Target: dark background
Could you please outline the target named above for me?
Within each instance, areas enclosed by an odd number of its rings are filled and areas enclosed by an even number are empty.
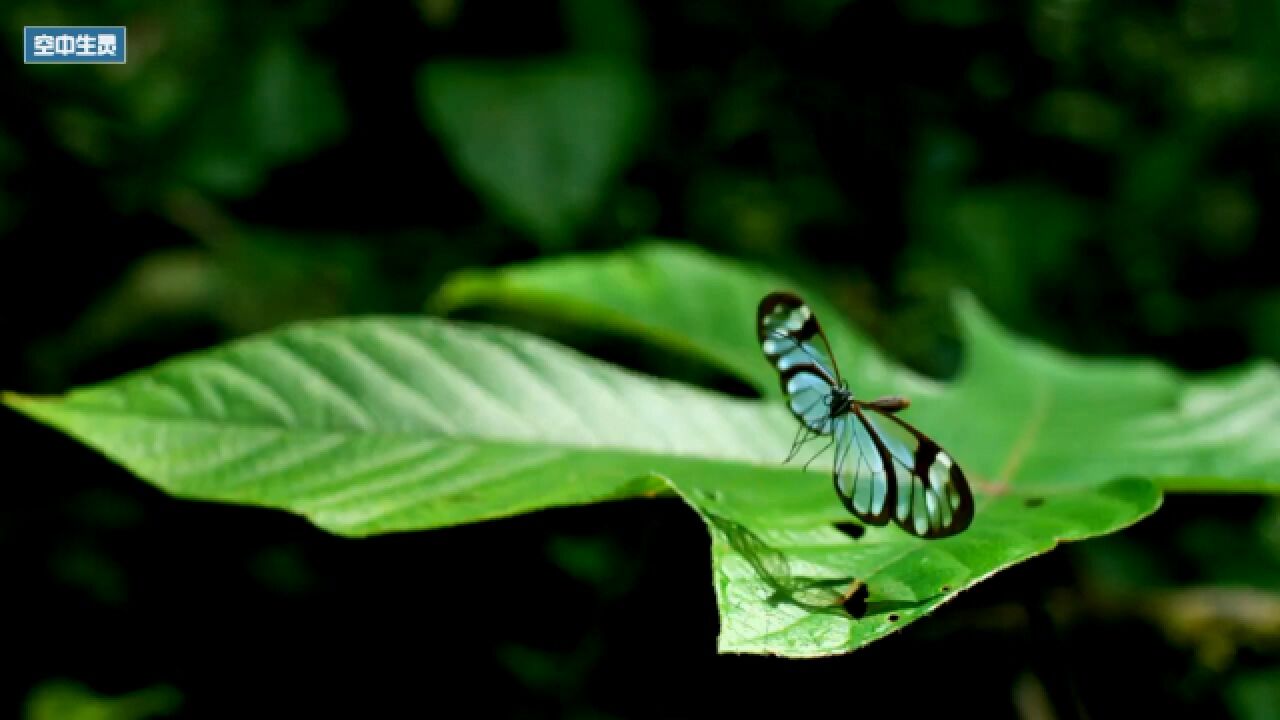
[[[54,393],[291,320],[367,312],[417,313],[449,272],[566,252],[614,249],[657,234],[775,267],[826,293],[889,352],[922,371],[945,378],[962,360],[947,302],[952,289],[966,287],[1015,330],[1082,354],[1153,355],[1191,372],[1280,354],[1280,292],[1273,249],[1280,185],[1280,6],[1261,0],[1105,3],[1098,0],[698,2],[424,0],[372,4],[314,0],[274,4],[204,0],[62,3],[15,0],[0,8],[7,62],[0,62],[0,389]],[[1,713],[43,718],[370,716],[450,714],[585,718],[963,713],[1027,718],[1142,715],[1276,717],[1280,709],[1280,512],[1274,499],[1170,497],[1158,515],[1122,535],[1063,549],[1002,574],[901,633],[847,657],[806,661],[717,656],[706,530],[676,501],[636,501],[556,511],[453,529],[355,541],[331,537],[284,513],[171,500],[71,440],[3,410],[0,425],[7,462],[0,505]],[[488,61],[482,82],[501,84],[548,58],[568,58],[627,84],[545,97],[528,118],[584,125],[563,147],[527,149],[570,164],[592,152],[591,116],[620,91],[628,108],[579,210],[541,221],[504,205],[457,151],[486,141],[475,122],[451,129],[435,119],[421,90],[423,67],[456,58]],[[127,24],[130,56],[125,67],[21,65],[22,24]],[[560,174],[539,183],[554,211]]]

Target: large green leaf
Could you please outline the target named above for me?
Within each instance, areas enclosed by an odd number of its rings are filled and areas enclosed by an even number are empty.
[[[419,78],[419,94],[424,116],[437,133],[461,174],[488,203],[547,246],[563,246],[596,209],[608,185],[624,167],[637,143],[648,107],[647,88],[635,67],[597,55],[519,63],[467,61],[438,62],[425,67]]]
[[[1275,488],[1280,455],[1263,440],[1276,430],[1280,394],[1275,370],[1268,366],[1192,383],[1151,362],[1079,360],[1007,335],[967,299],[958,304],[969,355],[961,379],[944,386],[914,378],[883,360],[829,308],[815,299],[842,360],[856,387],[887,388],[895,378],[910,383],[914,404],[907,416],[943,443],[964,465],[978,494],[978,513],[969,531],[941,541],[922,541],[889,526],[852,540],[831,527],[848,518],[830,488],[829,470],[781,464],[795,424],[777,400],[745,401],[631,373],[518,331],[418,318],[369,318],[298,325],[188,357],[58,398],[5,397],[11,405],[90,444],[144,478],[178,495],[278,507],[302,514],[328,530],[357,535],[464,523],[552,506],[674,490],[704,516],[712,532],[715,583],[723,620],[721,649],[807,656],[851,650],[905,625],[992,573],[1066,541],[1114,531],[1156,509],[1161,495],[1147,477],[1201,488]],[[760,359],[751,326],[757,293],[781,280],[684,249],[653,245],[634,255],[566,260],[467,279],[472,288],[453,297],[537,297],[537,307],[624,329],[673,348],[694,352],[727,368],[745,367],[734,353]],[[866,588],[865,616],[853,617],[841,601],[856,587]],[[626,268],[637,258],[651,270],[637,275]],[[875,366],[882,373],[864,384],[861,370]],[[510,284],[485,294],[485,278]],[[555,272],[566,281],[557,288],[545,280]],[[754,381],[772,384],[772,378],[747,370]],[[544,283],[533,295],[521,286]]]
[[[303,324],[177,360],[105,384],[77,390],[57,399],[5,396],[11,405],[80,439],[175,495],[279,507],[301,513],[332,532],[355,535],[451,525],[548,507],[666,490],[652,472],[805,475],[776,462],[785,452],[790,419],[780,407],[764,406],[626,372],[536,337],[493,327],[454,325],[425,318],[371,318]]]
[[[792,583],[789,568],[751,562],[750,551],[727,552],[723,535],[715,556],[725,627],[724,648],[808,655],[854,648],[928,611],[951,593],[922,593],[921,569],[946,564],[945,580],[955,592],[1003,566],[1067,539],[1114,529],[1153,509],[1159,497],[1149,484],[1136,480],[1117,502],[1112,489],[1062,491],[1032,513],[1018,514],[1010,493],[989,504],[962,541],[928,544],[892,529],[869,533],[863,545],[886,550],[872,555],[829,528],[844,517],[824,473],[780,464],[794,423],[779,403],[747,402],[636,375],[517,331],[412,318],[372,318],[301,325],[174,361],[54,400],[7,395],[14,407],[82,439],[144,478],[177,495],[278,507],[294,511],[335,532],[359,535],[467,522],[545,507],[663,491],[665,480],[710,518],[742,528],[729,536],[764,533],[791,566],[802,560],[819,537],[829,559],[804,561],[807,575],[844,585],[856,576],[868,582],[873,602],[910,609],[896,625],[877,615],[855,622],[830,603],[805,598],[780,604],[769,587]],[[920,560],[879,567],[867,563],[900,553]],[[743,567],[761,567],[764,576],[746,576]]]
[[[951,385],[940,385],[890,363],[819,296],[807,296],[822,321],[847,380],[861,397],[906,393],[916,402],[906,416],[953,450],[973,477],[1005,483],[1014,480],[1043,486],[1093,484],[1128,475],[1151,477],[1168,489],[1204,492],[1280,492],[1280,447],[1269,439],[1280,422],[1280,371],[1266,362],[1193,380],[1149,360],[1083,360],[1012,335],[997,326],[968,296],[958,296],[956,305],[965,340],[966,358],[961,376]],[[754,305],[767,291],[795,286],[781,276],[717,258],[690,246],[654,243],[607,255],[554,258],[492,270],[463,271],[444,284],[432,305],[445,311],[472,305],[511,306],[565,320],[627,333],[699,358],[737,374],[768,394],[777,391],[777,377],[761,357],[752,328]]]

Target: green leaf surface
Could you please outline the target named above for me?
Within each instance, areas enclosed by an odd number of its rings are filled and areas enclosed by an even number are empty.
[[[563,247],[596,209],[606,189],[624,167],[638,141],[648,106],[647,88],[634,66],[596,55],[518,63],[467,61],[438,62],[425,67],[419,77],[419,97],[424,117],[439,135],[455,166],[476,192],[517,226],[528,231],[546,247]]]
[[[674,491],[702,514],[712,532],[715,585],[723,622],[721,649],[810,657],[855,649],[911,622],[999,569],[1068,541],[1112,532],[1152,512],[1161,502],[1156,480],[1204,491],[1277,488],[1280,450],[1267,442],[1280,422],[1280,378],[1268,364],[1192,382],[1153,362],[1081,360],[1007,334],[963,295],[957,305],[968,352],[962,376],[947,386],[922,380],[887,363],[817,297],[812,297],[856,392],[910,382],[913,405],[905,416],[939,440],[964,467],[978,495],[977,516],[966,533],[928,542],[891,527],[870,529],[856,541],[832,527],[850,519],[833,495],[826,457],[810,468],[781,464],[796,425],[777,398],[749,402],[633,373],[519,331],[422,318],[369,318],[301,324],[179,359],[59,398],[5,397],[17,409],[78,438],[177,496],[282,507],[335,532],[356,535],[452,525],[555,506]],[[782,279],[683,248],[654,244],[628,254],[550,261],[462,278],[446,286],[440,305],[507,301],[633,334],[710,360],[755,382],[774,384],[738,356],[764,363],[753,339],[754,306],[760,294]],[[842,601],[859,586],[865,589],[865,611]]]
[[[141,476],[176,495],[278,507],[301,513],[332,532],[356,535],[450,525],[548,507],[666,490],[652,472],[743,472],[803,476],[799,469],[779,467],[791,421],[786,411],[633,374],[533,336],[499,328],[450,324],[425,318],[368,318],[302,324],[183,358],[105,384],[76,390],[61,399],[6,395],[7,403],[92,445]]]
[[[721,652],[767,653],[794,657],[827,655],[857,649],[924,616],[960,592],[1005,567],[1050,550],[1060,542],[1084,539],[1120,530],[1157,509],[1161,494],[1150,482],[1139,479],[1121,480],[1094,487],[1031,495],[1019,488],[979,498],[975,522],[964,534],[926,542],[895,529],[871,530],[855,541],[831,525],[840,515],[819,510],[830,506],[831,488],[807,483],[802,490],[771,484],[753,485],[749,491],[704,477],[676,484],[706,521],[713,537],[712,554],[716,595],[722,623],[719,645]],[[862,610],[843,603],[857,584],[867,587]]]
[[[534,312],[558,321],[623,333],[692,356],[746,380],[764,395],[781,396],[777,374],[763,359],[755,338],[755,306],[764,295],[775,289],[798,289],[788,278],[746,264],[719,258],[693,246],[653,242],[611,254],[558,256],[496,269],[477,269],[458,272],[443,284],[429,305],[433,310],[446,313],[473,306],[488,306]],[[904,367],[890,365],[876,348],[844,321],[843,316],[818,296],[807,297],[820,317],[843,369],[856,369],[857,385],[898,393],[933,385]]]

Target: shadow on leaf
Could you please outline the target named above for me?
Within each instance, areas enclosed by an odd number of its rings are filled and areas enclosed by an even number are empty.
[[[710,513],[704,514],[728,542],[731,548],[750,564],[758,576],[772,591],[766,601],[771,605],[785,603],[794,605],[816,613],[846,615],[859,620],[869,614],[881,614],[922,605],[929,600],[912,602],[891,600],[868,602],[869,591],[865,583],[859,579],[847,577],[821,578],[794,575],[785,553],[768,545],[757,534],[738,522]]]

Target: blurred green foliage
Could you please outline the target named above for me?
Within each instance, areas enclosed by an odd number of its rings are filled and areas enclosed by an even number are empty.
[[[113,697],[102,696],[75,682],[52,680],[34,688],[27,699],[25,720],[142,720],[172,715],[180,706],[182,697],[174,688],[166,686],[156,686]]]
[[[289,318],[386,306],[376,264],[418,250],[420,292],[449,265],[619,241],[643,232],[667,232],[776,262],[835,261],[846,270],[826,279],[846,305],[909,361],[932,371],[950,370],[948,332],[892,333],[891,327],[947,327],[939,308],[948,288],[965,285],[1014,326],[1086,349],[1121,353],[1137,343],[1177,355],[1186,365],[1205,367],[1275,348],[1278,295],[1257,262],[1268,221],[1262,210],[1280,154],[1271,132],[1280,107],[1274,38],[1280,12],[1263,0],[1184,0],[1171,11],[1077,0],[1043,0],[1015,10],[990,3],[815,2],[735,13],[728,4],[642,12],[621,0],[535,4],[518,10],[433,0],[377,17],[335,2],[312,0],[267,9],[185,0],[106,5],[130,30],[131,58],[126,68],[25,68],[17,79],[34,111],[0,129],[0,176],[43,175],[46,162],[83,167],[115,213],[157,215],[200,244],[224,230],[275,242],[253,223],[352,232],[356,257],[338,261],[365,280],[334,289],[326,303],[292,308],[269,297],[249,298],[257,307],[279,307],[285,317],[226,325],[236,333]],[[74,5],[15,1],[4,10],[9,23],[77,21],[85,12]],[[393,207],[397,218],[361,217],[363,200],[390,185],[393,199],[366,209],[375,216]],[[0,216],[12,224],[26,209],[9,191],[0,196]],[[213,227],[189,216],[193,195],[221,220]],[[273,282],[245,266],[242,284],[263,288]],[[699,52],[692,36],[702,36],[723,52]],[[1179,351],[1185,338],[1199,338],[1202,350]],[[442,184],[469,185],[473,199]],[[1087,323],[1104,312],[1111,323]]]
[[[117,22],[129,26],[130,60],[125,67],[30,67],[0,62],[0,260],[7,271],[0,289],[0,387],[47,393],[295,319],[373,311],[415,312],[445,274],[563,250],[617,247],[644,233],[683,238],[784,269],[825,293],[896,356],[928,373],[949,374],[959,357],[943,297],[960,284],[1016,329],[1080,352],[1158,355],[1189,369],[1205,369],[1257,355],[1280,358],[1280,301],[1273,236],[1280,175],[1280,8],[1268,0],[1178,0],[1167,3],[819,0],[773,4],[424,0],[374,6],[316,0],[271,5],[161,0],[12,0],[0,6],[4,25]],[[19,616],[58,617],[49,629],[90,659],[91,638],[136,606],[175,623],[155,595],[155,577],[184,588],[174,566],[193,562],[244,594],[265,574],[288,578],[281,588],[308,588],[315,579],[290,552],[253,559],[290,543],[243,522],[246,547],[216,552],[171,542],[183,562],[153,563],[133,534],[187,537],[165,520],[174,510],[118,479],[102,481],[102,465],[7,417],[14,446],[43,459],[42,479],[0,509],[0,552],[30,592],[14,600]],[[1112,663],[1092,655],[1076,687],[1089,704],[1105,697],[1119,709],[1265,717],[1275,691],[1275,650],[1248,650],[1227,670],[1209,670],[1134,629],[1084,622],[1072,626],[1076,643],[1110,643]],[[1254,582],[1276,557],[1275,508],[1244,500],[1165,510],[1150,527],[1091,547],[1102,557],[1135,546],[1133,575],[1178,582]],[[629,79],[603,82],[595,99],[557,82],[564,106],[539,110],[538,90],[502,98],[498,108],[448,107],[454,132],[424,112],[423,83],[433,68],[512,68],[455,94],[481,99],[501,85],[569,66]],[[633,691],[593,696],[580,681],[572,692],[529,691],[534,714],[601,714],[657,701]],[[16,641],[29,655],[28,671],[9,680],[18,699],[48,677],[68,675],[41,634]],[[573,623],[563,615],[547,625],[603,637],[630,650],[663,631],[656,623]],[[874,670],[935,647],[905,635],[899,652],[832,675],[893,685]],[[831,685],[783,684],[771,673],[734,664],[732,682],[821,697]],[[606,688],[633,687],[607,642],[587,675]],[[1005,702],[1004,677],[989,664],[980,684],[962,688],[977,706]],[[168,680],[163,671],[118,663],[117,688]],[[369,586],[394,571],[362,575],[324,551],[319,562],[337,577]],[[532,635],[514,642],[554,661],[579,651]],[[512,138],[491,114],[503,109],[545,124]],[[1076,586],[1101,573],[1079,550],[1062,570]],[[662,657],[672,676],[707,677],[716,667]],[[619,103],[571,121],[558,113],[608,97]],[[486,666],[495,676],[522,683],[508,658]],[[18,57],[17,31],[0,34],[8,59]],[[216,566],[226,553],[244,554],[235,570]],[[771,698],[752,694],[749,710],[768,711]],[[1002,634],[964,637],[994,648]],[[999,603],[1009,585],[972,603]],[[85,659],[79,675],[109,672]],[[507,176],[510,156],[529,172]],[[472,606],[499,610],[465,591]],[[659,572],[636,588],[669,581]],[[214,602],[195,592],[182,602]]]
[[[565,247],[600,203],[602,190],[612,182],[631,154],[645,111],[644,91],[633,69],[609,63],[555,60],[536,63],[503,64],[445,63],[428,65],[419,79],[424,112],[445,143],[463,177],[497,209],[550,250]]]

